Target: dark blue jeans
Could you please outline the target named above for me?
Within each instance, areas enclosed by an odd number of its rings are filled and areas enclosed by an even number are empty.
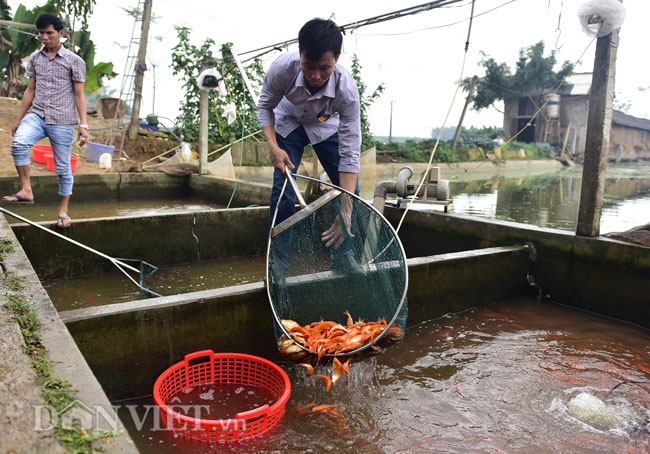
[[[339,173],[338,168],[340,159],[338,134],[336,133],[323,141],[312,145],[320,162],[334,185],[340,186]],[[286,152],[295,167],[292,173],[297,173],[301,161],[305,146],[311,143],[303,127],[300,126],[284,138],[278,134],[276,136],[279,147]],[[288,183],[279,206],[275,226],[295,213],[295,195]],[[274,169],[273,184],[270,205],[270,224],[271,226],[279,197],[286,178],[284,174],[277,169]],[[290,267],[289,259],[281,251],[287,249],[291,242],[291,232],[287,232],[274,240],[274,248],[276,252],[276,256],[286,269]],[[351,253],[344,245],[337,250],[333,250],[333,256],[340,254]],[[355,194],[360,193],[359,182],[357,178]]]
[[[336,133],[323,141],[312,145],[321,164],[334,185],[340,186],[338,167],[340,159],[338,134]],[[292,173],[297,173],[304,151],[304,147],[311,143],[303,127],[299,126],[285,138],[278,134],[276,136],[279,147],[286,152],[295,167]],[[291,188],[287,185],[280,205],[276,221],[276,225],[295,213],[295,195]],[[283,173],[275,168],[273,178],[273,184],[270,205],[270,222],[272,222],[280,193],[286,178]],[[357,178],[355,194],[360,194],[359,183]]]

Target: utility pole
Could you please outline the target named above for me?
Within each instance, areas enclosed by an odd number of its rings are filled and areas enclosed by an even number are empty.
[[[134,93],[132,111],[129,127],[129,139],[133,140],[136,138],[139,126],[139,121],[140,107],[142,96],[142,90],[144,78],[144,72],[146,69],[146,55],[148,40],[149,28],[151,19],[152,5],[152,0],[145,0],[143,11],[142,23],[137,61],[135,69],[136,72],[134,82]]]
[[[590,95],[581,191],[576,235],[593,237],[599,235],[607,164],[612,120],[612,108],[615,79],[615,66],[617,51],[619,44],[619,34],[617,29],[612,34],[598,38],[597,42]]]
[[[475,74],[471,81],[468,93],[464,107],[457,127],[454,136],[452,144],[451,149],[454,150],[462,130],[462,126],[467,109],[473,95],[473,92],[476,86],[478,78]]]
[[[389,136],[388,143],[391,143],[392,141],[392,125],[393,109],[393,105],[394,101],[392,99],[390,102],[390,115],[389,132]]]

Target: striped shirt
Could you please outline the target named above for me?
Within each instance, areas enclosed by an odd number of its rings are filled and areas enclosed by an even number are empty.
[[[44,119],[46,124],[63,125],[78,124],[78,116],[75,105],[74,82],[85,82],[86,67],[85,63],[81,57],[61,46],[52,59],[48,57],[46,47],[36,51],[30,56],[25,73],[28,78],[34,77],[36,82],[35,95],[28,113],[33,113]]]
[[[257,106],[258,122],[261,127],[274,124],[275,132],[285,137],[302,124],[311,143],[316,144],[328,138],[335,133],[339,133],[339,171],[343,172],[358,173],[360,169],[361,133],[359,92],[355,81],[348,71],[338,64],[324,87],[312,95],[307,88],[305,79],[300,67],[300,56],[297,51],[279,56],[271,65],[265,76],[262,92]]]

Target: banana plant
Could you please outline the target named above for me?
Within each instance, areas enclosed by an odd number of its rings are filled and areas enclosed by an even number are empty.
[[[0,92],[3,96],[12,97],[17,97],[18,94],[23,91],[25,83],[20,79],[24,71],[22,67],[22,59],[29,56],[33,52],[39,48],[41,44],[36,33],[36,29],[28,29],[10,26],[4,29],[0,35],[0,68],[3,68],[3,81]],[[12,19],[13,22],[25,24],[34,24],[38,16],[45,12],[54,13],[55,8],[51,1],[42,6],[37,6],[29,11],[23,4],[19,5]],[[5,14],[9,15],[8,10]]]
[[[93,42],[90,38],[90,32],[85,25],[82,29],[75,32],[74,37],[76,52],[86,63],[86,74],[84,90],[88,93],[93,93],[102,87],[102,78],[106,77],[108,79],[118,76],[114,71],[113,63],[105,62],[94,63],[95,51],[95,46]]]

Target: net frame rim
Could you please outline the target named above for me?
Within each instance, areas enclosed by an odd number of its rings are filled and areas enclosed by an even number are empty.
[[[332,183],[304,175],[292,173],[292,176],[325,185],[341,193],[335,197],[338,197],[344,193],[353,197],[378,215],[392,233],[402,255],[404,265],[404,290],[399,303],[391,319],[379,335],[375,337],[374,341],[368,341],[355,349],[345,352],[331,353],[327,353],[322,356],[326,357],[349,356],[360,352],[367,349],[374,343],[378,342],[395,322],[401,311],[407,295],[408,287],[408,265],[405,251],[397,232],[383,214],[375,207],[357,195]],[[266,290],[273,315],[275,321],[283,333],[304,351],[309,352],[308,348],[291,336],[282,324],[274,305],[270,290],[269,279],[271,243],[273,239],[273,230],[281,201],[287,186],[290,177],[286,176],[280,194],[276,203],[276,207],[269,231],[267,243],[265,276]],[[300,210],[301,211],[310,206],[318,201],[318,199]],[[297,216],[298,212],[291,216]]]

